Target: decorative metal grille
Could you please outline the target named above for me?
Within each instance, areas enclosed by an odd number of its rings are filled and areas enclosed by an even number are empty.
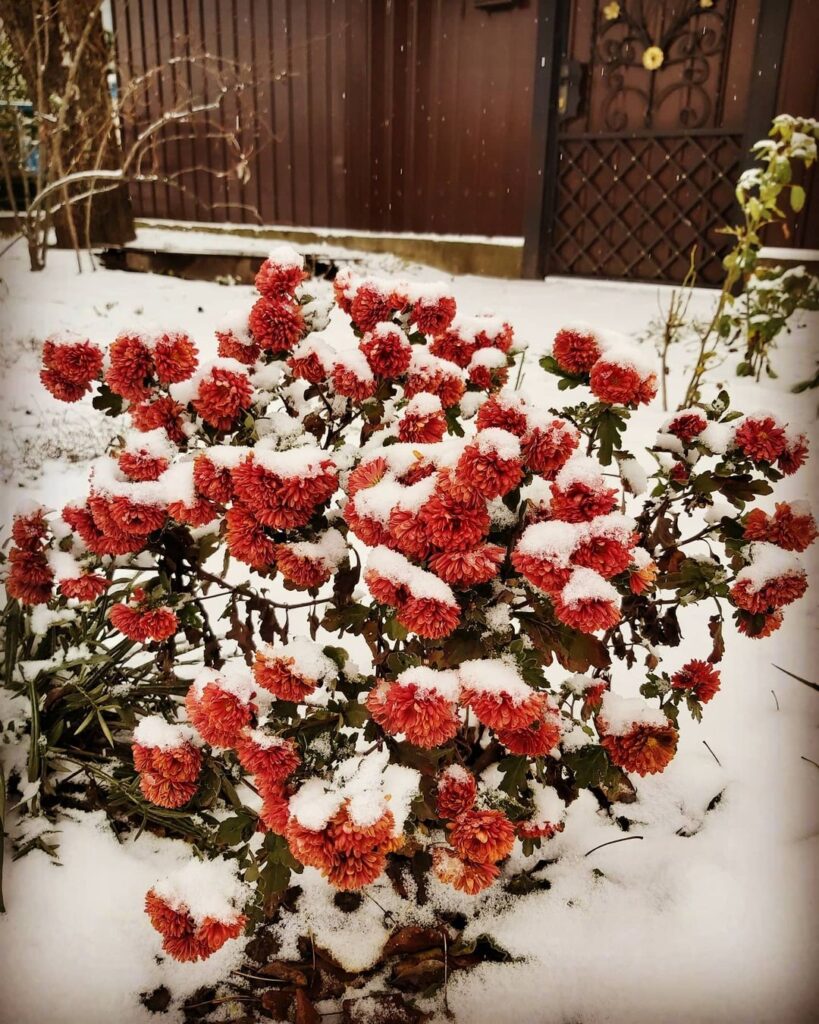
[[[587,135],[561,139],[558,184],[550,264],[551,272],[680,283],[688,268],[691,247],[697,245],[699,279],[702,284],[716,284],[721,278],[721,259],[730,244],[717,230],[727,222],[734,200],[733,189],[742,156],[741,136],[705,132],[673,135]]]
[[[724,126],[723,109],[727,56],[735,30],[734,0],[576,0],[568,64],[580,68],[574,114],[568,101],[558,131],[558,168],[548,264],[549,272],[679,283],[687,272],[692,248],[696,245],[698,278],[701,284],[718,284],[727,238],[717,232],[733,214],[734,184],[741,164],[741,125]]]

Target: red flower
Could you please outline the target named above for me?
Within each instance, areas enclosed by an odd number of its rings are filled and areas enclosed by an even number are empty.
[[[197,491],[210,500],[222,504],[228,503],[233,498],[233,488],[230,468],[216,466],[208,457],[206,453],[196,456],[193,473],[194,483]]]
[[[388,543],[390,539],[390,531],[386,525],[371,517],[360,514],[356,506],[355,498],[350,498],[343,510],[343,517],[355,535],[370,547]]]
[[[378,456],[361,463],[348,474],[346,491],[351,498],[360,490],[373,486],[383,478],[388,468],[386,460],[382,457]]]
[[[199,690],[195,684],[189,688],[185,701],[190,720],[205,742],[217,747],[234,748],[238,745],[244,732],[250,724],[254,709],[249,697],[244,700],[242,695],[223,688],[217,680],[207,683]]]
[[[446,363],[439,366],[431,367],[424,365],[415,367],[411,366],[404,385],[404,393],[406,398],[411,398],[420,393],[425,392],[436,395],[445,409],[458,404],[463,396],[465,389],[464,379],[454,367],[451,373],[445,368]]]
[[[421,296],[415,301],[410,314],[410,322],[422,333],[430,335],[439,335],[449,327],[455,316],[457,307],[454,297],[444,295],[437,296]]]
[[[784,428],[771,416],[760,416],[746,416],[734,434],[734,443],[748,458],[755,462],[775,463],[787,450],[787,437]]]
[[[554,610],[556,616],[559,620],[572,628],[584,633],[593,633],[606,630],[617,624],[621,617],[618,607],[610,600],[592,599],[580,600],[567,605],[560,594],[553,598]]]
[[[140,789],[148,801],[160,807],[175,809],[187,804],[197,792],[198,786],[196,782],[169,778],[149,772],[145,772],[140,775],[139,783]]]
[[[603,486],[594,486],[578,480],[573,481],[562,487],[556,482],[551,483],[552,500],[550,508],[553,518],[567,522],[576,523],[590,521],[597,517],[610,513],[617,505],[617,489]]]
[[[601,349],[593,331],[589,328],[577,327],[565,327],[558,331],[553,342],[552,351],[554,358],[562,369],[571,374],[584,374],[589,372],[601,355]]]
[[[95,601],[110,585],[110,581],[106,578],[89,572],[75,578],[67,578],[59,581],[59,590],[66,598],[78,600],[85,603]]]
[[[479,346],[476,339],[471,337],[463,338],[456,329],[446,331],[433,339],[429,345],[429,351],[437,357],[454,363],[462,368],[467,368]]]
[[[169,463],[166,458],[153,456],[144,449],[136,451],[126,450],[121,452],[117,459],[120,470],[131,480],[141,482],[157,480],[168,467]]]
[[[565,828],[565,822],[531,821],[524,821],[516,823],[516,831],[518,836],[522,839],[551,839],[557,834],[563,832]]]
[[[385,811],[372,825],[360,826],[350,815],[348,808],[345,804],[322,830],[314,831],[303,826],[295,816],[290,818],[286,831],[286,837],[293,855],[304,864],[318,868],[335,887],[345,890],[357,889],[375,880],[382,872],[386,864],[386,855],[394,844],[393,836],[394,820],[391,812]]]
[[[139,336],[123,333],[116,338],[109,349],[110,367],[105,378],[106,382],[111,390],[132,402],[140,402],[149,396],[150,392],[147,383],[154,373],[154,365],[150,350],[144,343]]]
[[[244,915],[238,914],[230,920],[222,920],[207,916],[198,926],[185,904],[172,905],[152,889],[146,895],[145,908],[152,925],[163,937],[163,950],[180,962],[192,962],[207,958],[220,948],[230,939],[238,938],[248,921]]]
[[[247,375],[216,366],[199,382],[197,396],[192,404],[204,422],[221,431],[229,431],[243,410],[249,408],[252,402],[253,390]]]
[[[681,412],[673,417],[665,427],[665,431],[677,437],[686,444],[693,442],[707,427],[707,420],[704,414],[695,410]]]
[[[544,693],[532,690],[525,696],[503,690],[489,691],[474,688],[464,683],[461,695],[461,702],[472,710],[481,723],[497,731],[524,729],[542,718],[546,707],[547,698]]]
[[[753,614],[763,614],[786,606],[801,598],[807,590],[807,579],[803,570],[794,569],[779,576],[768,580],[761,586],[757,587],[750,579],[741,579],[731,588],[730,595],[734,603],[740,608]]]
[[[294,772],[302,761],[292,740],[282,739],[255,730],[239,736],[236,746],[239,761],[246,771],[265,780],[265,784],[282,781]]]
[[[696,698],[704,704],[710,701],[720,688],[720,673],[710,663],[695,659],[688,662],[677,672],[671,678],[671,684],[673,688],[691,690]]]
[[[580,435],[574,427],[560,419],[553,419],[549,425],[537,424],[523,436],[521,448],[523,461],[529,469],[551,481],[563,467],[577,448]]]
[[[615,361],[614,357],[608,358],[604,355],[592,367],[590,375],[590,386],[593,393],[599,400],[607,403],[634,406],[648,403],[655,397],[657,390],[656,375],[652,373],[644,374],[633,366]]]
[[[248,921],[244,915],[240,915],[234,920],[227,923],[207,916],[197,930],[197,939],[202,950],[200,954],[202,959],[217,951],[228,941],[239,937]]]
[[[149,641],[162,642],[175,634],[179,627],[178,617],[170,608],[162,607],[150,608],[119,603],[111,607],[108,614],[112,625],[120,632],[131,639],[144,644]]]
[[[408,557],[423,560],[428,557],[432,548],[424,521],[413,511],[397,507],[392,510],[389,519],[389,529],[386,543]]]
[[[279,699],[300,703],[317,688],[318,680],[306,677],[297,670],[294,659],[284,654],[276,656],[264,651],[256,650],[253,672],[256,682]]]
[[[174,909],[152,889],[146,894],[145,903],[145,910],[155,930],[167,937],[180,937],[193,927],[186,908]]]
[[[165,430],[170,440],[178,444],[182,444],[188,439],[183,427],[183,418],[184,410],[181,405],[168,396],[162,396],[151,402],[145,402],[132,406],[129,410],[133,424],[139,431],[148,432],[160,428]]]
[[[237,336],[232,330],[216,330],[216,337],[219,345],[217,350],[219,357],[234,360],[248,366],[254,365],[261,353],[261,347],[250,336],[246,338]]]
[[[328,581],[333,573],[333,567],[319,558],[299,554],[289,546],[285,544],[278,544],[275,549],[275,558],[278,569],[284,578],[298,587],[307,589],[319,586]]]
[[[85,385],[100,375],[103,363],[103,354],[99,347],[88,340],[59,340],[59,336],[53,336],[45,341],[43,349],[43,365],[58,374],[68,382]]]
[[[218,507],[206,498],[198,497],[191,505],[181,501],[174,501],[169,504],[167,510],[170,517],[178,522],[194,527],[200,527],[212,522],[218,517]]]
[[[520,573],[534,586],[550,594],[562,590],[572,574],[572,566],[554,559],[526,553],[517,548],[512,551],[511,560],[514,568]]]
[[[43,369],[39,375],[41,383],[58,400],[70,403],[78,401],[91,389],[90,384],[77,384],[67,380],[53,370]]]
[[[261,778],[254,781],[263,797],[263,802],[259,814],[261,821],[266,829],[278,835],[284,835],[290,819],[289,800],[284,786],[280,783],[270,783]]]
[[[303,263],[299,264],[295,259],[291,262],[278,262],[275,253],[263,262],[255,278],[255,286],[260,293],[267,298],[273,300],[292,296],[296,289],[309,276],[303,268]]]
[[[422,443],[436,443],[442,440],[447,430],[446,418],[441,408],[440,402],[436,397],[422,393],[418,395],[409,403],[398,425],[398,437],[401,442]],[[423,402],[427,398],[431,399],[430,403]]]
[[[129,536],[138,537],[146,537],[151,533],[162,528],[167,518],[167,510],[159,505],[136,502],[123,494],[110,499],[107,503],[107,513],[116,530]]]
[[[450,820],[456,818],[473,807],[477,793],[477,784],[475,778],[470,772],[458,765],[451,765],[441,773],[438,779],[436,801],[436,811],[441,818]]]
[[[450,827],[450,841],[456,853],[465,860],[480,864],[496,863],[508,857],[516,840],[514,826],[502,812],[495,810],[470,810],[457,817]]]
[[[490,527],[490,517],[484,502],[475,495],[469,500],[459,500],[444,492],[434,494],[419,511],[418,517],[426,529],[430,543],[442,551],[465,550],[476,547],[484,538]]]
[[[480,431],[493,427],[502,429],[522,439],[529,431],[529,422],[522,399],[512,396],[493,395],[481,405],[476,418],[476,425]]]
[[[12,527],[12,538],[15,545],[22,550],[31,551],[36,551],[42,546],[48,532],[48,528],[42,508],[38,508],[27,514],[14,515]]]
[[[364,401],[375,393],[376,387],[375,380],[370,376],[362,374],[357,368],[344,362],[337,362],[333,367],[331,373],[331,379],[333,387],[337,394],[359,402]]]
[[[631,592],[638,595],[643,593],[654,585],[658,572],[658,567],[650,558],[645,561],[641,558],[640,562],[631,568],[628,581]],[[637,549],[647,554],[643,549]]]
[[[300,306],[288,301],[275,301],[262,296],[252,307],[248,321],[249,328],[255,340],[263,349],[273,352],[286,352],[291,350],[298,342],[305,332],[305,322]]]
[[[16,548],[12,548],[9,553],[11,568],[5,582],[6,589],[8,596],[28,605],[46,604],[51,598],[52,590],[53,573],[48,564],[44,553],[40,551],[29,551]]]
[[[397,616],[398,621],[408,630],[428,639],[439,639],[451,634],[460,622],[460,607],[430,598],[409,597],[399,610]]]
[[[350,305],[350,314],[356,326],[363,332],[373,331],[379,323],[389,320],[395,308],[392,296],[375,285],[370,283],[364,283],[358,287]]]
[[[91,381],[99,376],[102,366],[102,351],[88,340],[59,340],[54,336],[44,343],[43,354],[44,369],[40,373],[41,383],[58,399],[71,402],[76,401],[91,389]]]
[[[393,735],[403,733],[408,741],[416,746],[428,749],[443,744],[455,735],[459,724],[454,704],[438,691],[430,687],[417,685],[411,679],[402,682],[400,678],[387,688],[380,703],[379,722],[386,731]]]
[[[561,736],[560,719],[553,709],[546,707],[544,716],[520,728],[497,730],[497,739],[512,754],[517,756],[536,757],[547,756],[558,744]]]
[[[440,881],[451,885],[456,889],[468,895],[475,895],[490,886],[500,874],[499,868],[494,864],[484,864],[462,859],[443,847],[434,847],[433,852],[433,870]]]
[[[135,741],[132,750],[135,768],[141,773],[152,773],[172,780],[191,782],[198,778],[201,768],[201,753],[194,744],[183,740],[176,746],[166,747],[146,745]]]
[[[508,381],[509,371],[505,358],[503,363],[497,362],[481,361],[478,353],[473,359],[468,368],[468,376],[471,383],[480,390],[495,391],[505,386]],[[484,351],[494,353],[500,351],[493,348]]]
[[[792,506],[788,503],[777,503],[774,516],[770,517],[760,509],[754,509],[746,516],[744,524],[744,536],[747,540],[768,542],[788,551],[804,552],[817,537],[817,530],[815,520],[808,510],[796,505]]]
[[[784,617],[782,611],[778,610],[765,614],[754,614],[739,610],[735,614],[738,631],[751,638],[760,639],[765,638],[778,630],[782,623]]]
[[[379,324],[359,342],[359,347],[366,359],[373,373],[384,378],[393,378],[404,374],[410,365],[412,348],[405,334],[394,324]]]
[[[353,275],[349,267],[341,267],[332,281],[334,296],[337,305],[348,315],[350,314],[353,289]]]
[[[497,576],[505,555],[505,549],[499,545],[483,544],[470,550],[462,551],[444,551],[433,556],[429,563],[430,569],[445,582],[460,589],[467,589],[487,582]]]
[[[604,733],[601,738],[601,745],[605,748],[614,764],[629,772],[634,772],[642,776],[662,772],[673,758],[677,748],[678,731],[671,724],[663,726],[645,723],[635,723],[627,733],[620,735],[605,735],[605,722],[599,717],[598,722]]]
[[[232,556],[256,569],[269,568],[275,563],[275,544],[266,534],[264,524],[258,520],[248,507],[237,501],[226,513],[226,543]]]
[[[616,536],[597,535],[593,533],[580,542],[572,554],[572,560],[575,565],[591,569],[606,579],[620,574],[628,568],[632,560],[632,546]],[[591,525],[593,531],[594,520]]]
[[[490,499],[503,496],[516,487],[524,476],[520,461],[520,445],[514,435],[495,427],[479,432],[474,442],[466,446],[458,462],[456,472],[470,486],[485,498]]]
[[[808,441],[803,433],[794,437],[788,436],[786,447],[777,460],[777,468],[785,475],[792,475],[806,462],[808,454]]]
[[[198,351],[187,334],[179,332],[167,332],[162,334],[155,340],[153,348],[153,361],[157,378],[164,384],[178,383],[190,379],[198,364]]]

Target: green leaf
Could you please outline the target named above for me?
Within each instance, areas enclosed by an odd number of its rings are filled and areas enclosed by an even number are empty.
[[[509,795],[514,796],[524,788],[528,774],[529,762],[527,758],[523,757],[510,756],[498,762],[498,768],[503,776],[503,781],[499,784],[501,789]]]
[[[792,210],[798,213],[803,209],[806,198],[806,193],[804,187],[797,185],[791,187],[790,196],[790,205]]]
[[[102,411],[109,416],[118,416],[122,413],[123,401],[122,397],[114,393],[105,383],[99,385],[98,394],[93,397],[92,406],[96,409]]]

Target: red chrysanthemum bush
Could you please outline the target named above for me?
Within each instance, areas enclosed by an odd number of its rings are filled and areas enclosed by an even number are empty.
[[[98,383],[100,406],[131,423],[91,471],[87,497],[60,510],[28,508],[15,519],[6,566],[10,617],[26,659],[59,659],[62,693],[75,672],[101,689],[67,721],[81,741],[87,714],[106,723],[89,755],[104,773],[114,762],[118,819],[181,832],[208,862],[224,855],[245,879],[229,899],[203,900],[201,886],[159,880],[145,906],[169,956],[200,960],[256,922],[293,871],[312,870],[343,891],[406,875],[472,895],[506,883],[512,853],[527,857],[569,828],[579,788],[591,788],[605,810],[634,796],[634,778],[662,771],[676,754],[682,710],[697,718],[719,695],[724,629],[732,613],[738,632],[757,640],[772,633],[808,584],[798,557],[816,537],[816,523],[804,502],[750,507],[806,460],[807,441],[770,413],[740,416],[721,399],[672,414],[649,447],[657,469],[643,486],[622,438],[631,414],[654,397],[658,379],[644,353],[612,332],[578,324],[561,328],[542,367],[560,378],[560,390],[584,389],[581,403],[555,411],[547,398],[527,399],[511,385],[517,352],[512,328],[502,317],[462,317],[447,287],[339,274],[332,285],[338,311],[328,331],[329,303],[313,295],[301,258],[288,247],[276,249],[258,272],[256,303],[219,323],[208,362],[184,332],[123,332],[103,351],[87,339],[51,339],[44,348],[43,382],[56,397],[74,402]],[[703,601],[713,610],[707,636],[685,632],[686,658],[678,657],[683,609]],[[643,670],[641,694],[622,695],[617,665],[619,660]],[[59,696],[42,702],[41,736],[50,736]]]

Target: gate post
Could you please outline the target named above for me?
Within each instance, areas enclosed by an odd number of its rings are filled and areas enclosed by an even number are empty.
[[[791,4],[791,0],[762,0],[760,7],[758,26],[749,92],[748,114],[743,142],[743,170],[755,162],[748,151],[756,141],[767,137],[773,117],[780,112],[776,110],[777,93]]]
[[[538,0],[537,39],[533,81],[532,130],[525,188],[524,219],[524,244],[521,273],[522,278],[536,279],[545,276],[555,199],[558,151],[557,146],[558,99],[562,55],[568,22],[570,0]]]

